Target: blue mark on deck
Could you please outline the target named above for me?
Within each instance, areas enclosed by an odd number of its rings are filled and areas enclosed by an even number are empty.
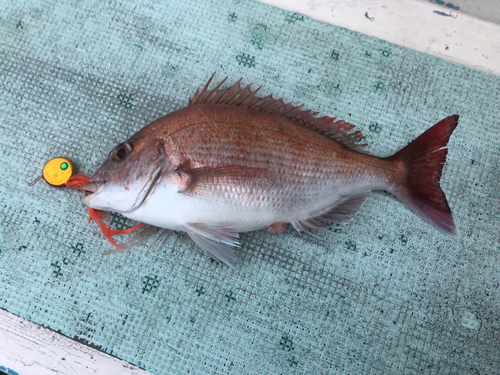
[[[442,0],[429,0],[429,2],[436,4],[445,6],[454,10],[460,10],[460,7],[448,2],[446,2]],[[439,12],[434,12],[437,13]]]
[[[449,14],[447,13],[438,11],[434,11],[434,13],[439,15],[447,17],[451,17],[455,18],[457,17],[456,15],[452,15],[450,12]]]
[[[3,374],[4,373],[10,375],[20,375],[19,373],[11,369],[7,368],[3,366],[0,366],[0,372],[1,370]]]

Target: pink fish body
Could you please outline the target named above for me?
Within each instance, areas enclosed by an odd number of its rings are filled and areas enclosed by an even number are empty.
[[[385,190],[397,196],[425,220],[440,230],[455,236],[459,235],[445,196],[438,184],[447,152],[445,147],[458,121],[458,116],[451,116],[439,122],[392,157],[380,158],[363,153],[358,143],[362,136],[360,132],[352,132],[353,125],[327,117],[317,118],[314,114],[270,97],[260,98],[248,86],[242,89],[239,81],[228,89],[219,89],[224,81],[211,91],[207,90],[210,80],[201,92],[197,90],[188,107],[172,113],[151,123],[114,149],[84,189],[92,193],[84,201],[91,208],[122,213],[126,217],[158,227],[186,231],[196,243],[213,257],[229,265],[235,264],[234,247],[239,246],[238,233],[266,228],[271,232],[282,232],[288,222],[296,229],[310,234],[333,223],[338,223],[351,219],[372,190]]]

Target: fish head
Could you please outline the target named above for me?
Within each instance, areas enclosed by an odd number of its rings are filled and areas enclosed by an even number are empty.
[[[118,212],[124,214],[132,212],[139,208],[151,193],[165,170],[168,160],[161,139],[143,135],[139,132],[127,141],[120,144],[111,151],[103,164],[90,179],[82,189],[86,191],[85,204],[91,208],[106,211]]]

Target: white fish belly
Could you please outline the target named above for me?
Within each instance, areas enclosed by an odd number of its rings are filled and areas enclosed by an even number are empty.
[[[179,192],[178,186],[171,184],[163,184],[156,187],[154,193],[135,211],[123,215],[135,220],[159,227],[175,230],[184,230],[187,223],[222,224],[227,225],[237,232],[251,231],[265,228],[277,222],[284,222],[288,223],[307,219],[330,207],[350,196],[356,195],[357,191],[364,192],[369,191],[363,183],[358,186],[328,186],[313,192],[314,188],[312,188],[308,197],[304,197],[300,202],[265,202],[261,205],[209,197],[185,195]]]
[[[145,203],[143,203],[135,212],[123,214],[132,219],[163,228],[178,230],[184,230],[187,223],[200,223],[211,224],[222,223],[227,225],[238,232],[252,231],[264,228],[274,223],[281,216],[268,208],[248,207],[208,198],[185,195],[178,192],[177,186],[170,185],[165,188],[158,187]]]

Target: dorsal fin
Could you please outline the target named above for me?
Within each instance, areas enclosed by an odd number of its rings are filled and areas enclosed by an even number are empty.
[[[274,99],[272,95],[261,97],[255,96],[261,87],[252,91],[249,86],[241,87],[242,78],[228,88],[222,89],[220,88],[227,79],[227,77],[218,84],[215,88],[208,90],[209,85],[214,77],[215,72],[202,89],[198,89],[194,95],[189,101],[189,106],[204,104],[232,105],[256,110],[286,118],[297,124],[312,130],[319,132],[352,149],[359,149],[367,145],[365,144],[359,144],[364,135],[359,131],[350,132],[355,126],[347,122],[326,116],[322,117],[315,117],[319,113],[308,110],[304,110],[299,106],[294,106],[289,103],[284,103],[282,98]]]

